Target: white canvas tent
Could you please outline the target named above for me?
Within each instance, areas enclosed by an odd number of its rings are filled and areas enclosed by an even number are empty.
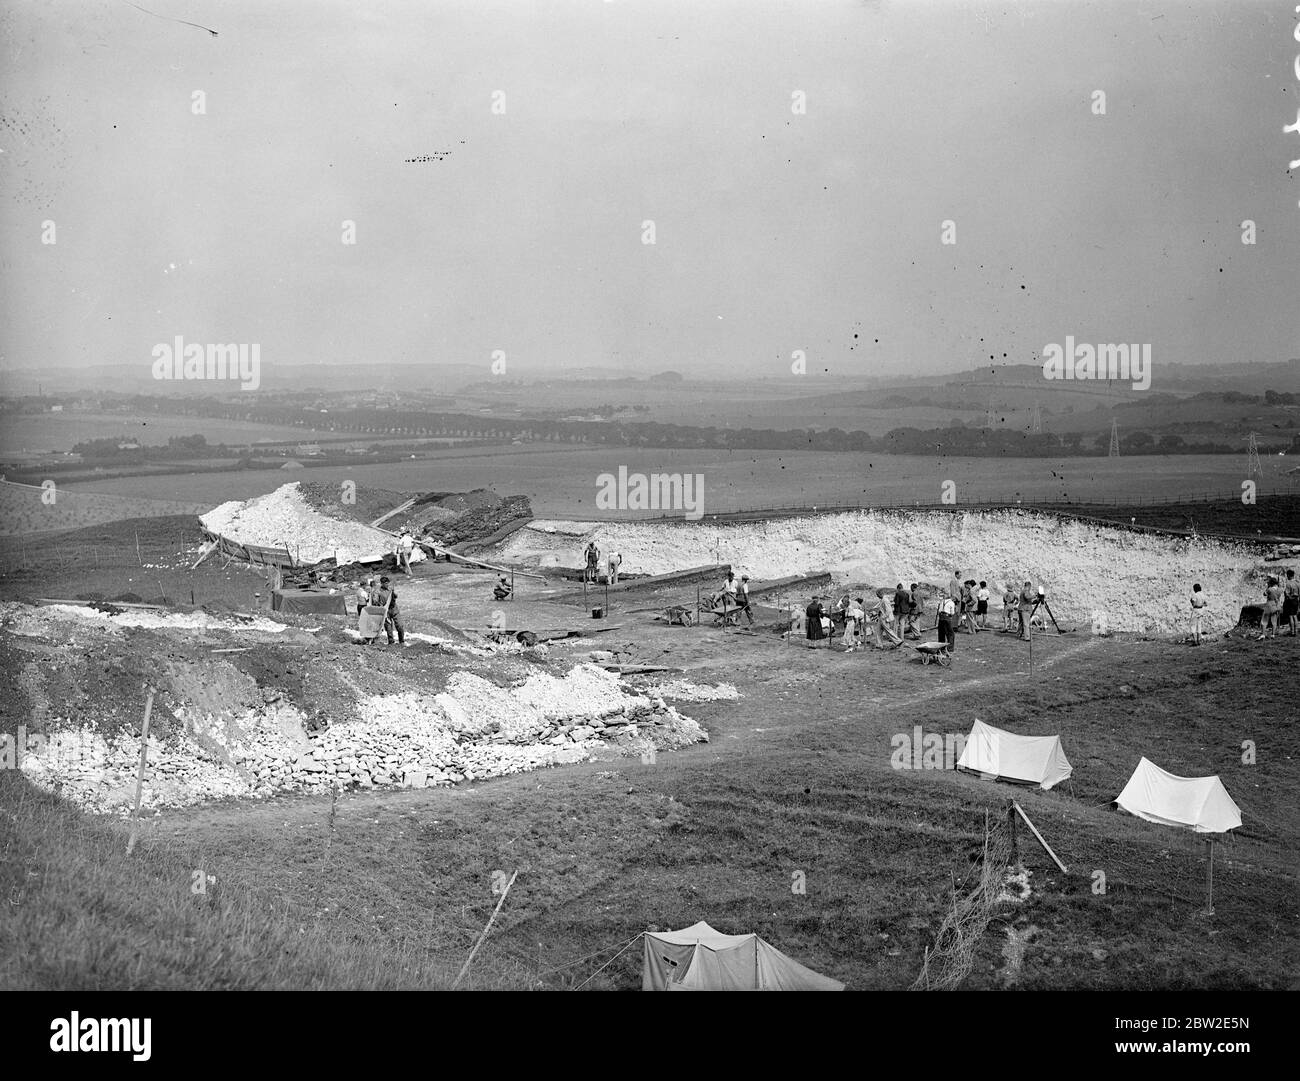
[[[1240,811],[1218,777],[1182,778],[1169,773],[1142,757],[1136,769],[1116,801],[1121,808],[1148,821],[1190,829],[1200,833],[1223,833],[1241,825]]]
[[[837,991],[845,989],[842,983],[816,973],[788,957],[754,934],[729,935],[719,932],[702,921],[680,931],[646,932],[644,936],[643,990],[810,990]]]
[[[1072,775],[1072,767],[1064,755],[1059,736],[1023,736],[987,725],[976,719],[956,767],[979,773],[985,779],[995,778],[1035,785],[1047,790]]]

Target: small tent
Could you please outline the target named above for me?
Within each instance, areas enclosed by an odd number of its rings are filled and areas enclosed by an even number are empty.
[[[1241,825],[1240,811],[1217,776],[1185,778],[1168,773],[1143,757],[1116,801],[1120,807],[1132,814],[1151,822],[1191,829],[1198,833],[1223,833]]]
[[[1047,790],[1072,775],[1072,767],[1064,755],[1059,736],[1024,736],[1002,730],[983,723],[977,719],[974,723],[964,749],[957,763],[957,768],[979,773],[985,779],[1000,779],[1034,785]]]
[[[754,934],[729,935],[719,932],[702,921],[679,931],[644,933],[643,990],[816,990],[837,991],[845,989],[842,983],[814,972],[788,957]]]

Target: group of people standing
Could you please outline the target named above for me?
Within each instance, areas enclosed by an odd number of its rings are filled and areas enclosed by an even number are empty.
[[[814,643],[831,637],[834,623],[843,620],[842,646],[848,653],[866,644],[869,633],[877,649],[900,645],[906,638],[919,639],[921,635],[918,626],[922,605],[918,595],[919,585],[913,582],[909,589],[899,582],[891,595],[887,589],[878,589],[875,598],[869,603],[862,597],[852,598],[847,594],[832,608],[824,608],[820,598],[813,597],[805,611],[805,633],[808,640]]]
[[[825,608],[820,598],[813,597],[805,611],[807,640],[814,643],[830,637],[830,628],[842,618],[844,627],[843,644],[846,652],[851,652],[872,637],[877,649],[900,645],[906,639],[918,640],[923,636],[919,625],[923,609],[918,585],[898,582],[892,592],[882,587],[868,604],[863,597],[844,597],[832,609]],[[936,626],[939,638],[950,652],[954,650],[958,630],[972,634],[995,629],[988,624],[990,596],[988,582],[962,578],[955,570],[945,589],[938,597]],[[1043,601],[1043,592],[1027,580],[1021,589],[1010,586],[1003,593],[1004,630],[1028,639],[1036,608]]]
[[[1287,569],[1285,585],[1276,575],[1268,577],[1264,593],[1264,600],[1259,641],[1269,637],[1278,637],[1280,623],[1287,623],[1289,636],[1296,637],[1300,628],[1300,583],[1293,569]],[[1194,589],[1199,590],[1199,585]]]
[[[594,540],[590,541],[584,551],[584,580],[593,583],[599,580],[601,557],[600,551]],[[623,556],[617,552],[610,552],[607,558],[606,565],[606,579],[609,585],[617,585]]]

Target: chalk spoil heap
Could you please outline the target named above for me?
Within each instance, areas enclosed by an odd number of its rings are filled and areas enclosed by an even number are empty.
[[[443,786],[583,760],[604,744],[618,755],[672,749],[709,739],[703,727],[657,697],[629,693],[614,675],[591,665],[579,665],[562,677],[536,672],[515,688],[503,688],[469,672],[455,672],[443,693],[433,695],[411,692],[366,697],[357,702],[357,719],[308,735],[295,707],[280,700],[232,719],[197,714],[183,702],[170,703],[171,712],[184,723],[184,733],[162,741],[150,735],[141,807],[155,809],[233,797],[268,797],[281,792],[357,788]],[[133,804],[140,740],[122,732],[107,740],[90,726],[21,751],[18,765],[33,783],[71,798],[89,811],[128,814]]]
[[[245,501],[229,501],[200,516],[200,521],[205,528],[238,544],[287,549],[298,562],[308,565],[336,557],[340,564],[378,561],[394,550],[395,540],[389,533],[355,520],[334,518],[313,507],[303,496],[298,482],[292,482],[264,495]],[[427,558],[417,545],[412,554],[412,563]]]

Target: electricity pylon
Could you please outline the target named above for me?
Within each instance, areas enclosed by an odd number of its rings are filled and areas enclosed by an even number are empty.
[[[1260,459],[1257,441],[1257,434],[1252,432],[1249,436],[1248,459],[1248,477],[1256,475],[1263,477],[1263,472],[1262,465]]]
[[[1108,456],[1111,457],[1120,457],[1120,452],[1119,439],[1118,435],[1117,420],[1113,418],[1111,435]]]

